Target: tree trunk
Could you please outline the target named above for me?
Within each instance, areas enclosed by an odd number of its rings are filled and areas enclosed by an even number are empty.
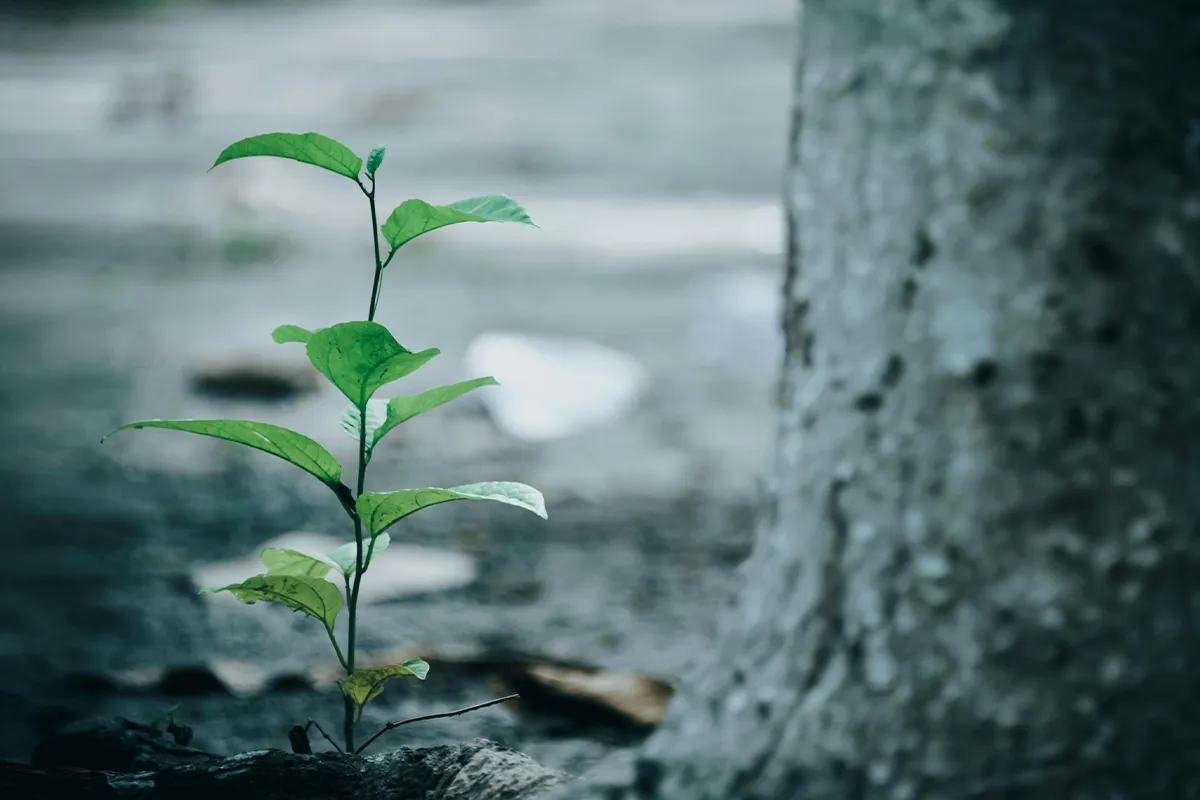
[[[747,579],[711,660],[683,690],[637,763],[633,790],[603,796],[708,800],[1200,797],[1200,452],[1200,179],[1188,119],[1200,99],[1200,7],[1187,0],[804,0],[787,196],[790,230],[778,448]]]

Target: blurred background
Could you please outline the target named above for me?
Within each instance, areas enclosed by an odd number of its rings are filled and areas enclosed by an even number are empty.
[[[793,37],[792,0],[324,0],[272,2],[0,0],[0,528],[7,574],[0,584],[0,758],[24,760],[41,737],[82,716],[121,714],[147,723],[169,710],[196,731],[195,745],[221,753],[286,745],[287,728],[312,716],[335,730],[341,710],[329,646],[317,623],[283,609],[196,594],[197,587],[253,575],[264,543],[340,543],[351,531],[326,488],[284,462],[229,443],[150,429],[99,440],[119,423],[146,418],[242,418],[290,426],[322,442],[346,463],[356,446],[340,429],[341,396],[318,380],[299,346],[274,346],[269,333],[283,322],[314,328],[365,316],[372,269],[367,201],[345,178],[286,160],[248,159],[205,172],[227,143],[265,131],[324,132],[364,155],[374,145],[389,146],[378,184],[382,215],[410,196],[440,204],[483,193],[509,193],[541,226],[457,225],[409,244],[386,273],[379,319],[409,348],[440,347],[442,356],[383,396],[489,374],[504,386],[473,393],[393,432],[372,461],[369,490],[515,479],[544,492],[550,521],[502,505],[461,503],[430,508],[393,529],[393,548],[366,580],[359,642],[366,664],[420,655],[434,666],[427,682],[394,683],[367,711],[364,732],[390,719],[443,711],[520,690],[522,703],[400,729],[383,746],[420,745],[486,736],[572,772],[645,736],[707,636],[751,542],[756,483],[770,453],[783,237],[779,201],[787,129]]]

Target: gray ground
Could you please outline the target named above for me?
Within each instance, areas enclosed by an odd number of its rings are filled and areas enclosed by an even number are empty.
[[[786,127],[792,19],[790,0],[611,2],[408,2],[178,7],[160,16],[49,28],[8,23],[0,31],[0,478],[5,560],[0,631],[0,758],[25,758],[37,736],[80,714],[115,712],[149,719],[180,698],[83,689],[76,678],[123,669],[236,657],[294,671],[328,657],[318,627],[281,609],[211,603],[195,595],[189,566],[246,555],[265,539],[296,529],[344,534],[345,519],[323,487],[280,461],[232,445],[158,431],[135,432],[99,445],[100,435],[121,422],[148,417],[242,417],[297,427],[348,456],[353,443],[337,429],[338,396],[324,390],[284,403],[214,400],[191,391],[190,376],[203,365],[255,358],[273,369],[288,369],[302,353],[270,343],[271,328],[286,321],[314,327],[363,316],[370,278],[365,201],[349,181],[287,161],[245,161],[204,172],[225,143],[270,130],[325,132],[364,152],[377,143],[389,144],[380,190],[386,210],[411,195],[438,202],[499,190],[525,202],[540,230],[464,225],[425,237],[390,268],[379,319],[411,347],[439,346],[444,354],[407,383],[410,390],[465,377],[460,358],[470,339],[490,330],[587,337],[632,353],[650,369],[654,383],[636,411],[615,424],[547,445],[507,438],[467,399],[411,424],[383,447],[372,466],[375,489],[511,478],[538,486],[548,499],[549,523],[509,508],[460,503],[424,512],[395,534],[397,541],[471,550],[480,556],[481,579],[471,587],[368,607],[363,620],[366,649],[405,644],[489,652],[512,649],[674,676],[686,672],[749,544],[748,509],[769,449],[780,234],[777,203]],[[337,696],[296,690],[236,699],[209,693],[181,699],[198,744],[221,751],[285,745],[284,730],[311,714],[333,722]],[[553,766],[577,769],[619,742],[591,731],[563,732],[496,710],[397,732],[391,743],[428,743],[486,735],[520,746]],[[375,721],[440,710],[492,696],[481,678],[433,674],[425,685],[390,689],[370,714]],[[175,74],[183,87],[175,112],[138,103],[162,95]]]

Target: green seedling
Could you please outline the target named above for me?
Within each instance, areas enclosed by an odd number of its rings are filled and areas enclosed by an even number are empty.
[[[492,377],[483,377],[407,396],[376,398],[378,390],[416,371],[440,353],[437,349],[413,351],[401,345],[387,328],[375,321],[385,271],[404,244],[441,227],[466,222],[505,222],[534,225],[524,208],[504,195],[487,195],[438,206],[414,198],[399,204],[380,227],[376,203],[376,174],[384,160],[385,148],[373,148],[365,162],[344,145],[320,134],[269,133],[244,139],[224,149],[211,168],[247,156],[285,158],[323,168],[353,180],[369,203],[374,251],[374,273],[366,321],[347,321],[313,331],[286,324],[273,330],[274,342],[304,345],[309,361],[350,401],[341,416],[342,427],[358,441],[354,489],[343,480],[343,467],[321,444],[300,433],[267,423],[241,420],[146,420],[125,424],[107,435],[130,429],[161,428],[222,439],[266,452],[292,463],[329,487],[350,519],[355,538],[325,554],[271,547],[260,555],[266,571],[228,586],[206,587],[202,592],[229,592],[248,605],[261,601],[281,604],[315,619],[323,626],[346,676],[342,679],[344,752],[355,753],[355,732],[365,706],[383,692],[385,683],[400,676],[425,680],[430,666],[420,658],[379,668],[355,668],[360,583],[376,557],[389,545],[391,527],[406,517],[429,506],[461,500],[490,500],[522,508],[546,518],[544,499],[534,487],[512,482],[483,482],[447,488],[420,488],[378,493],[364,491],[366,471],[375,448],[397,426],[481,386],[497,384]],[[346,611],[344,648],[335,630],[343,607]],[[383,256],[381,238],[390,248]],[[385,731],[405,723],[392,723]]]

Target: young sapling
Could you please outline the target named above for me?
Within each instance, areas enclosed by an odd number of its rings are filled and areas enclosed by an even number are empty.
[[[263,601],[282,604],[321,622],[343,671],[343,752],[356,755],[382,733],[409,722],[463,713],[511,698],[503,698],[456,711],[390,724],[356,749],[355,731],[366,705],[381,694],[387,681],[401,676],[424,680],[430,668],[421,658],[377,668],[356,668],[358,607],[361,583],[374,558],[389,545],[391,528],[407,516],[432,505],[463,500],[491,500],[523,508],[545,518],[544,498],[535,488],[515,482],[484,482],[445,488],[404,489],[390,492],[365,492],[365,475],[376,445],[397,426],[477,388],[497,383],[492,377],[482,377],[407,396],[376,398],[378,390],[416,371],[441,352],[435,348],[414,352],[401,345],[387,328],[375,321],[385,271],[404,244],[441,227],[464,222],[506,222],[534,225],[524,208],[503,194],[476,197],[438,206],[418,199],[404,200],[379,226],[376,202],[376,174],[384,161],[385,147],[373,148],[365,162],[341,142],[312,133],[270,133],[247,138],[226,147],[209,170],[229,161],[249,157],[279,157],[317,166],[353,180],[368,201],[372,228],[374,272],[366,320],[337,323],[314,331],[288,324],[277,327],[271,335],[276,343],[301,343],[313,366],[350,401],[341,418],[342,427],[358,441],[353,488],[344,481],[342,465],[319,443],[297,432],[266,423],[241,420],[143,420],[122,425],[104,437],[128,429],[159,428],[187,432],[238,443],[285,459],[330,487],[353,525],[354,539],[324,554],[269,547],[260,556],[266,571],[235,584],[202,588],[202,592],[229,592],[247,604]],[[311,720],[307,726],[296,726],[290,735],[295,749],[306,749],[308,727],[321,727]],[[342,608],[346,607],[345,646],[341,646],[335,627]],[[385,257],[381,251],[381,237],[389,248]],[[337,574],[341,587],[326,577]]]

